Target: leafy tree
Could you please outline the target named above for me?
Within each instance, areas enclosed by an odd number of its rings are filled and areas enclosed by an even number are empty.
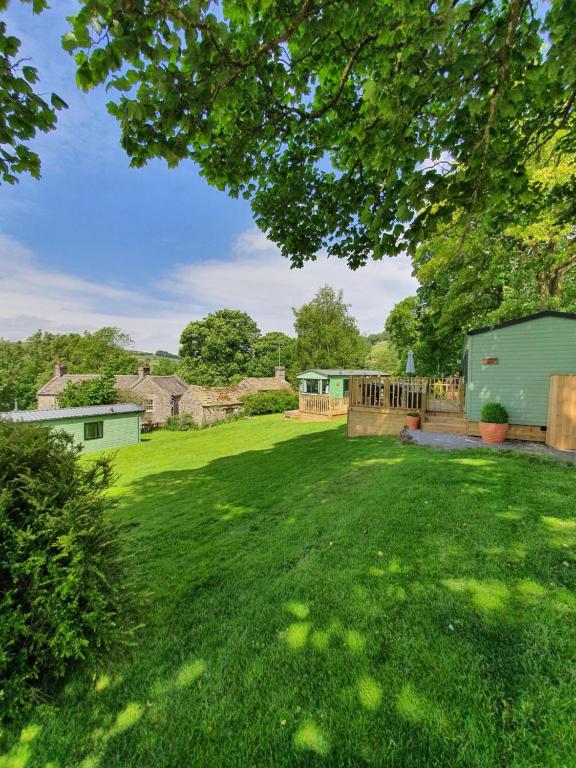
[[[258,339],[254,345],[254,358],[249,369],[249,375],[263,377],[274,375],[275,366],[282,365],[286,368],[286,376],[291,378],[294,374],[293,365],[293,359],[294,339],[281,332],[269,332]]]
[[[86,91],[101,83],[120,94],[108,107],[122,125],[122,144],[134,166],[142,166],[154,157],[164,158],[171,167],[188,158],[198,163],[208,183],[250,199],[258,224],[297,266],[314,257],[321,248],[357,267],[370,258],[414,249],[459,210],[500,212],[511,198],[529,200],[525,166],[538,150],[564,131],[559,150],[576,145],[574,42],[576,4],[571,0],[437,0],[334,2],[330,0],[290,0],[286,2],[231,0],[84,0],[64,40],[65,48],[76,53],[77,81]],[[574,191],[567,185],[558,191],[574,211]]]
[[[183,359],[181,370],[183,377],[191,383],[207,386],[226,386],[247,375],[254,361],[254,349],[260,334],[259,328],[251,317],[242,311],[223,309],[210,314],[203,319],[189,323],[181,334],[180,347],[180,354]]]
[[[0,421],[0,605],[0,717],[16,715],[21,708],[31,704],[41,683],[47,689],[73,665],[100,650],[107,650],[125,634],[125,613],[130,597],[122,563],[117,527],[110,519],[109,512],[114,503],[107,492],[112,480],[112,466],[109,458],[98,458],[88,464],[80,461],[71,436],[35,426]]]
[[[529,166],[530,202],[511,201],[504,214],[496,217],[489,213],[472,220],[457,214],[451,223],[440,228],[437,234],[418,248],[413,260],[414,272],[420,283],[417,296],[406,300],[395,307],[386,324],[394,343],[404,356],[408,347],[414,347],[417,368],[420,373],[449,373],[459,367],[464,333],[472,328],[548,309],[576,311],[576,231],[569,219],[567,206],[558,190],[566,184],[576,184],[576,159],[568,154],[555,160],[550,153]]]
[[[368,344],[360,334],[355,319],[349,314],[348,305],[344,303],[342,290],[337,292],[326,284],[319,289],[312,301],[293,311],[295,316],[294,326],[297,334],[294,350],[293,366],[297,372],[312,368],[329,368],[333,367],[356,368],[363,366],[368,352]]]
[[[171,357],[161,357],[161,359],[152,361],[152,375],[165,376],[177,374],[179,369],[180,363],[179,359],[174,359]]]
[[[385,331],[383,331],[378,333],[366,335],[365,337],[368,342],[372,345],[374,345],[380,342],[389,342],[389,334]]]
[[[419,334],[418,301],[417,297],[408,297],[397,303],[388,316],[386,323],[386,330],[390,338],[396,349],[400,350],[404,350],[414,346],[417,342],[419,338]]]
[[[118,392],[115,387],[115,379],[113,374],[107,373],[92,380],[73,383],[69,381],[59,399],[59,406],[67,408],[74,407],[104,405],[111,404],[118,402]]]
[[[38,72],[20,52],[21,40],[15,36],[10,34],[4,21],[0,21],[0,175],[4,182],[13,184],[17,182],[19,174],[27,172],[36,178],[40,178],[40,160],[36,152],[31,149],[30,145],[37,132],[48,132],[55,128],[57,111],[67,107],[66,103],[53,92],[48,102],[37,86],[39,79]],[[48,6],[47,0],[32,0],[34,13],[38,13]],[[7,8],[8,0],[0,0],[0,12]]]
[[[39,331],[24,341],[11,341],[0,339],[0,410],[11,410],[17,398],[20,409],[34,407],[36,402],[36,391],[54,376],[54,365],[60,360],[67,363],[69,373],[98,373],[105,370],[115,374],[124,374],[135,373],[137,363],[133,355],[125,348],[132,343],[129,337],[118,329],[105,327],[92,333],[76,334],[52,334]]]

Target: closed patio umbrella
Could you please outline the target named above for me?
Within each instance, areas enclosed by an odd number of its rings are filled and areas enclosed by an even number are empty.
[[[407,374],[411,375],[415,374],[414,354],[412,349],[409,349],[407,359],[405,371]]]

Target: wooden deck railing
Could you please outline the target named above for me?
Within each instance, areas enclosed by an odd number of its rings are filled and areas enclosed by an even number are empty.
[[[462,412],[464,403],[464,380],[458,377],[448,377],[446,378],[432,378],[428,380],[427,410],[439,412]]]
[[[446,378],[402,377],[384,376],[380,377],[355,377],[350,380],[350,405],[409,410],[424,412],[431,411],[460,412],[463,410],[464,394],[463,381],[455,377]]]
[[[334,397],[328,394],[300,394],[299,396],[299,411],[303,413],[309,413],[319,415],[333,416],[346,414],[348,410],[349,397]]]

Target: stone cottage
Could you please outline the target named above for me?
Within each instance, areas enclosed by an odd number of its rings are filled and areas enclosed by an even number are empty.
[[[123,393],[123,399],[129,399],[128,393],[133,393],[136,401],[144,406],[143,421],[151,423],[163,424],[170,415],[177,415],[180,411],[180,399],[188,388],[187,384],[176,375],[164,376],[155,376],[151,374],[150,364],[144,363],[139,366],[137,375],[115,375],[115,388]],[[37,409],[51,409],[59,407],[59,398],[68,384],[97,379],[99,374],[69,374],[66,365],[58,363],[55,367],[53,378],[37,392]]]
[[[236,389],[243,394],[249,394],[272,391],[279,391],[287,389],[291,389],[291,385],[285,380],[285,366],[276,366],[274,377],[248,377],[243,379],[236,385]]]
[[[115,387],[121,392],[123,401],[130,401],[131,395],[136,402],[144,407],[142,423],[164,425],[169,417],[185,413],[191,414],[198,426],[207,426],[242,412],[242,397],[249,394],[290,389],[290,385],[285,379],[285,368],[281,366],[276,367],[274,377],[246,377],[233,387],[204,387],[187,384],[176,375],[164,376],[153,376],[149,364],[142,364],[135,375],[115,375]],[[68,384],[97,379],[99,374],[68,374],[67,366],[60,363],[56,365],[53,378],[37,392],[37,409],[53,409],[59,407],[58,399]]]
[[[238,415],[243,412],[242,398],[247,395],[262,392],[290,389],[290,385],[285,379],[285,368],[279,365],[275,370],[275,377],[246,377],[233,387],[205,387],[190,385],[180,402],[180,413],[190,413],[198,426],[209,426],[232,416]]]
[[[181,413],[186,413],[191,415],[198,426],[209,426],[215,423],[240,414],[242,410],[241,397],[243,393],[234,387],[229,388],[217,387],[205,387],[190,385],[182,397],[180,404]]]

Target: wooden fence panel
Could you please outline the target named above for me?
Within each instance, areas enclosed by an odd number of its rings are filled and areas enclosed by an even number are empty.
[[[459,413],[463,411],[464,395],[464,389],[463,380],[458,377],[449,377],[447,378],[433,378],[429,379],[427,402],[427,410],[433,412],[446,412]]]
[[[347,413],[349,402],[349,397],[333,397],[328,394],[303,394],[301,393],[299,397],[299,408],[300,412],[326,416],[343,415]]]
[[[546,442],[551,447],[563,450],[576,450],[576,375],[551,375],[550,382]]]

